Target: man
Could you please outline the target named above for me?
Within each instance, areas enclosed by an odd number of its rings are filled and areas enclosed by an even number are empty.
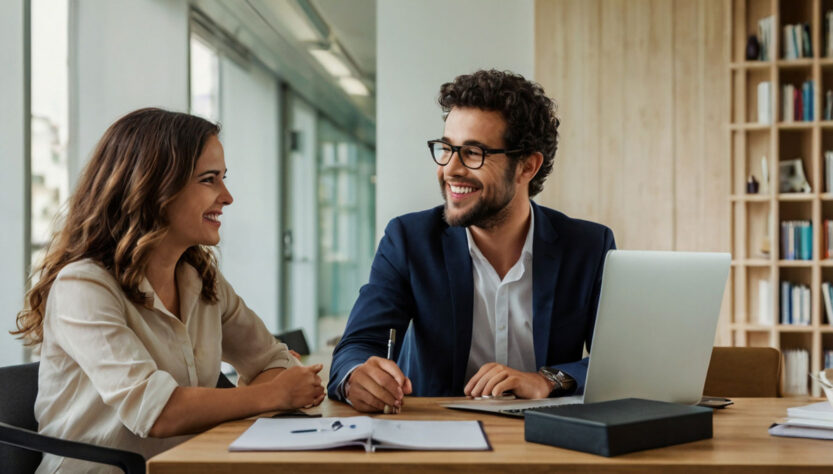
[[[328,391],[330,398],[347,401],[361,411],[380,411],[387,405],[398,411],[406,394],[425,396],[496,396],[509,392],[520,398],[539,398],[583,391],[587,360],[581,360],[584,346],[590,348],[605,253],[615,247],[612,231],[602,225],[574,219],[531,202],[530,198],[540,192],[553,164],[558,138],[554,105],[539,85],[511,73],[492,70],[460,76],[440,88],[439,102],[445,115],[444,137],[427,142],[434,161],[445,206],[394,218],[388,225],[373,262],[369,282],[361,290],[342,338],[334,352]],[[389,328],[400,334],[393,360],[385,359]]]

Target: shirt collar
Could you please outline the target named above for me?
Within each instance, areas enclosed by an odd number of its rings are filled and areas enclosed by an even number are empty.
[[[529,258],[532,256],[533,248],[533,242],[535,219],[534,209],[530,202],[530,222],[521,255],[525,258]],[[470,231],[469,227],[465,227],[467,241],[469,252],[472,257],[485,260],[485,257],[477,246]]]
[[[191,308],[191,299],[199,298],[202,288],[202,280],[194,267],[187,263],[180,261],[175,269],[179,295],[180,299],[180,313],[185,308]],[[151,295],[153,309],[161,312],[171,317],[177,318],[170,313],[161,301],[146,277],[143,277],[138,288],[141,292]],[[185,315],[181,314],[184,322]]]

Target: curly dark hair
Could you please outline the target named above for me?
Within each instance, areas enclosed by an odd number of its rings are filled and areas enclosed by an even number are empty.
[[[524,151],[509,156],[513,159],[518,160],[533,152],[541,152],[543,156],[543,163],[536,175],[529,183],[529,196],[534,196],[542,191],[545,179],[551,173],[558,144],[558,127],[560,123],[556,115],[556,105],[553,100],[546,96],[542,87],[538,84],[510,71],[493,70],[480,70],[473,73],[456,77],[453,82],[446,83],[441,86],[438,101],[443,111],[444,119],[453,107],[472,107],[501,113],[506,123],[506,130],[504,136],[504,144],[507,149],[520,149]]]

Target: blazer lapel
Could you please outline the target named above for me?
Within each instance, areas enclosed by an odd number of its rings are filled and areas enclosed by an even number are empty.
[[[472,340],[473,308],[473,286],[471,257],[469,253],[465,229],[461,227],[448,227],[443,234],[442,240],[445,264],[447,270],[453,315],[452,320],[452,329],[456,342],[452,355],[452,387],[453,393],[462,393],[465,381],[465,373]]]
[[[546,365],[555,293],[563,249],[561,245],[556,244],[558,236],[550,221],[537,204],[532,201],[532,207],[535,214],[535,225],[533,239],[533,336],[536,366],[541,367]]]

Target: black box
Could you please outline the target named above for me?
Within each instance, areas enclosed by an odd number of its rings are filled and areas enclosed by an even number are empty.
[[[525,440],[570,449],[608,456],[711,438],[713,434],[712,427],[712,409],[708,408],[633,398],[596,403],[568,405],[533,409],[525,411]]]

